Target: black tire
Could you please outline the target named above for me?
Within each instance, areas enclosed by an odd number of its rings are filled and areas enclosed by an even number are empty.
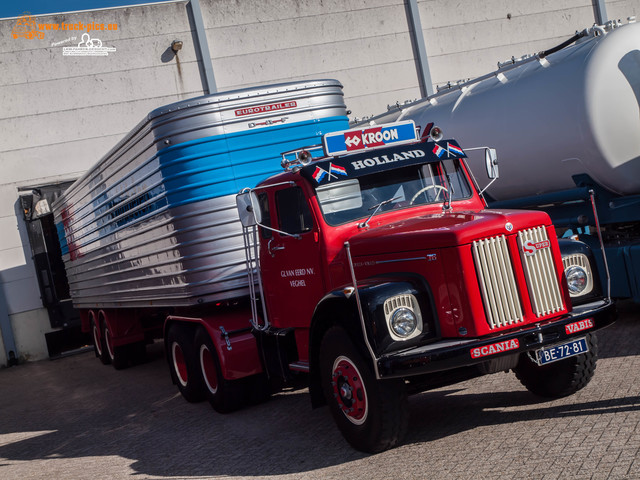
[[[174,324],[170,328],[167,334],[166,341],[170,373],[173,381],[177,386],[183,397],[189,402],[194,403],[199,402],[205,399],[205,395],[202,377],[198,365],[197,356],[192,334],[192,329],[180,324]]]
[[[195,341],[197,360],[200,375],[203,380],[203,385],[204,395],[216,412],[223,413],[228,413],[242,407],[244,403],[243,392],[243,380],[228,380],[223,377],[218,356],[214,344],[206,330],[199,328],[196,334]]]
[[[559,398],[571,395],[585,387],[594,375],[598,355],[597,338],[595,334],[589,334],[586,338],[589,351],[585,353],[546,365],[539,366],[525,353],[521,354],[518,364],[514,370],[515,375],[529,391],[539,396],[549,398]]]
[[[110,363],[110,358],[106,350],[103,333],[99,330],[100,326],[96,322],[94,319],[91,323],[93,342],[94,340],[94,351],[95,355],[99,358],[102,364],[107,365]]]
[[[106,355],[108,360],[107,363],[111,363],[116,370],[120,370],[125,368],[129,365],[128,346],[114,346],[113,343],[112,336],[106,321],[104,321],[103,324],[102,338],[103,342],[103,351]]]
[[[377,453],[397,446],[402,440],[408,428],[408,406],[406,389],[403,381],[398,379],[390,380],[376,380],[368,361],[366,363],[352,343],[346,332],[341,327],[331,327],[322,339],[320,354],[320,370],[323,392],[337,426],[345,438],[355,449],[369,453]]]
[[[97,358],[100,358],[102,353],[102,348],[98,332],[98,328],[94,319],[91,319],[90,323],[91,335],[93,341],[94,353]]]

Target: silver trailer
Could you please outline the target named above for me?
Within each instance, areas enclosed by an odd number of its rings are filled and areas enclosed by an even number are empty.
[[[249,293],[241,225],[237,216],[235,194],[280,171],[281,152],[319,143],[324,133],[349,128],[341,84],[334,80],[318,80],[251,88],[210,95],[179,102],[154,110],[52,205],[74,306],[80,308],[187,306],[238,297]]]

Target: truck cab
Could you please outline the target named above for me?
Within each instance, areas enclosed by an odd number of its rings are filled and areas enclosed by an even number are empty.
[[[307,149],[283,154],[284,171],[238,196],[239,215],[246,231],[249,272],[256,272],[252,322],[256,338],[288,338],[277,345],[279,366],[308,373],[313,405],[329,404],[336,423],[347,440],[357,449],[375,453],[398,444],[407,426],[406,395],[484,374],[513,369],[524,385],[535,394],[553,397],[568,395],[584,387],[594,373],[597,348],[594,331],[615,321],[613,302],[603,299],[589,260],[582,275],[572,275],[568,284],[562,250],[548,215],[540,211],[488,210],[465,161],[466,153],[455,140],[442,140],[438,135],[419,142],[415,133],[404,139],[398,131],[416,128],[411,121],[408,125],[390,125],[334,133],[325,139],[320,159]],[[574,242],[565,256],[578,254],[593,259],[587,248]],[[492,172],[494,161],[488,153],[488,173]],[[330,141],[344,142],[335,150]],[[350,148],[357,138],[362,148]]]

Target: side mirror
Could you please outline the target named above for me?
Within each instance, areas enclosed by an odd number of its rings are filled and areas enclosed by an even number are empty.
[[[244,227],[248,227],[260,224],[261,220],[261,213],[257,197],[254,192],[244,192],[246,193],[241,193],[236,196],[236,201],[239,217],[241,222]]]
[[[497,155],[496,149],[491,148],[487,148],[485,151],[485,165],[488,177],[493,180],[499,178],[499,173]]]

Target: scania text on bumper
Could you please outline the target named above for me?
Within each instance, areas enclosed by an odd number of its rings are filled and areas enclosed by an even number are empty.
[[[516,353],[531,352],[535,356],[535,351],[548,347],[556,346],[583,337],[590,332],[594,332],[615,322],[615,306],[609,298],[597,302],[577,307],[570,313],[558,319],[553,319],[524,327],[516,331],[479,339],[447,339],[431,344],[383,356],[377,361],[381,378],[405,377],[447,370],[481,363],[491,359]]]

